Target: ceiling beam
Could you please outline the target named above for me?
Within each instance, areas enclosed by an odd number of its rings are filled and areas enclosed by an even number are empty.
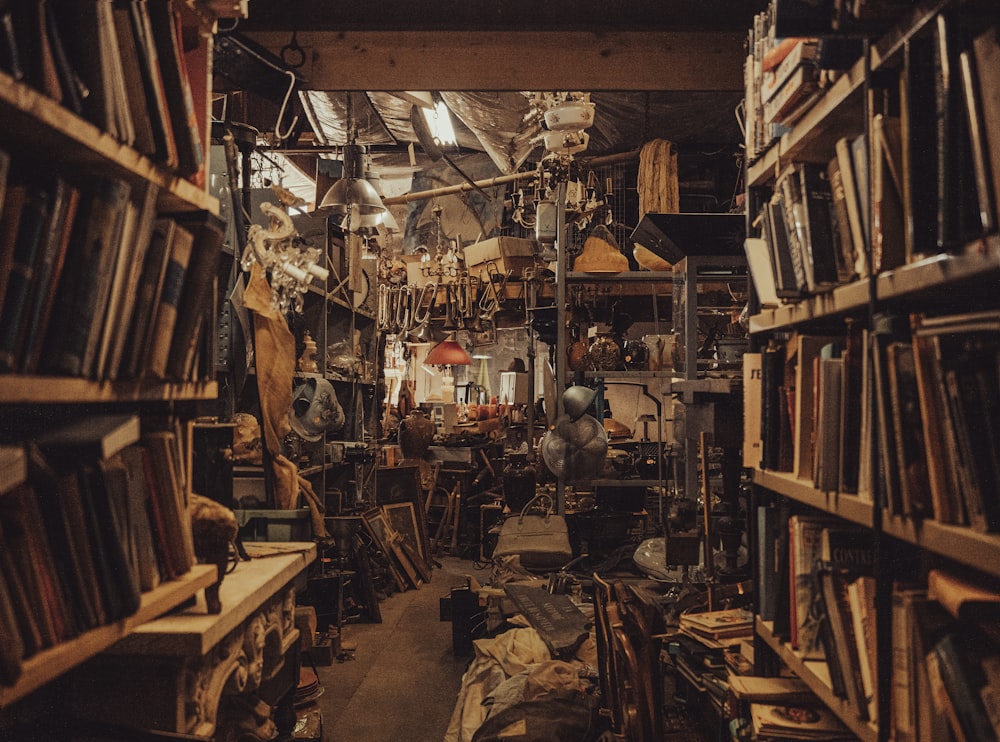
[[[752,26],[754,14],[767,8],[767,0],[632,0],[610,3],[606,0],[511,0],[438,0],[418,2],[411,0],[369,0],[362,2],[319,0],[252,0],[248,18],[240,23],[241,30],[322,31],[426,31],[430,30],[505,31],[519,32],[528,31],[744,31]]]
[[[656,32],[525,31],[506,33],[471,31],[337,31],[298,31],[295,39],[305,52],[305,65],[298,70],[313,90],[515,90],[588,91],[607,90],[742,91],[745,32]],[[290,42],[290,35],[283,32],[248,32],[244,34],[281,58],[281,49]]]

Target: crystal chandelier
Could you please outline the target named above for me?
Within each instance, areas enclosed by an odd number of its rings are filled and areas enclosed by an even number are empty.
[[[290,217],[286,211],[268,202],[260,204],[261,211],[270,219],[269,228],[255,223],[248,229],[248,247],[243,256],[241,264],[244,271],[248,271],[254,262],[258,262],[269,278],[271,289],[271,307],[284,314],[290,311],[303,312],[303,297],[315,277],[324,283],[330,272],[318,263],[324,256],[324,252],[318,248],[305,246]]]

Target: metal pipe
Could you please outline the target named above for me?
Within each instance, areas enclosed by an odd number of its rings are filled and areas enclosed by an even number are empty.
[[[387,206],[404,204],[420,200],[424,200],[438,196],[473,190],[473,185],[466,182],[423,191],[413,192],[383,199],[383,204]],[[475,187],[484,188],[536,177],[537,171],[517,173],[474,181]]]

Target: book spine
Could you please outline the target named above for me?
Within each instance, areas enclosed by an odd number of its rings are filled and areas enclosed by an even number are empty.
[[[835,244],[831,215],[832,211],[832,195],[828,174],[825,167],[812,163],[802,163],[799,168],[806,225],[808,262],[811,266],[812,283],[809,290],[816,292],[836,285],[839,281],[836,256],[837,248]]]

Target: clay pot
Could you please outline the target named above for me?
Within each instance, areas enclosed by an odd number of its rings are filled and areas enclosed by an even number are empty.
[[[399,423],[398,441],[405,459],[419,459],[424,457],[433,438],[435,427],[433,422],[425,416],[421,410],[415,409]]]

